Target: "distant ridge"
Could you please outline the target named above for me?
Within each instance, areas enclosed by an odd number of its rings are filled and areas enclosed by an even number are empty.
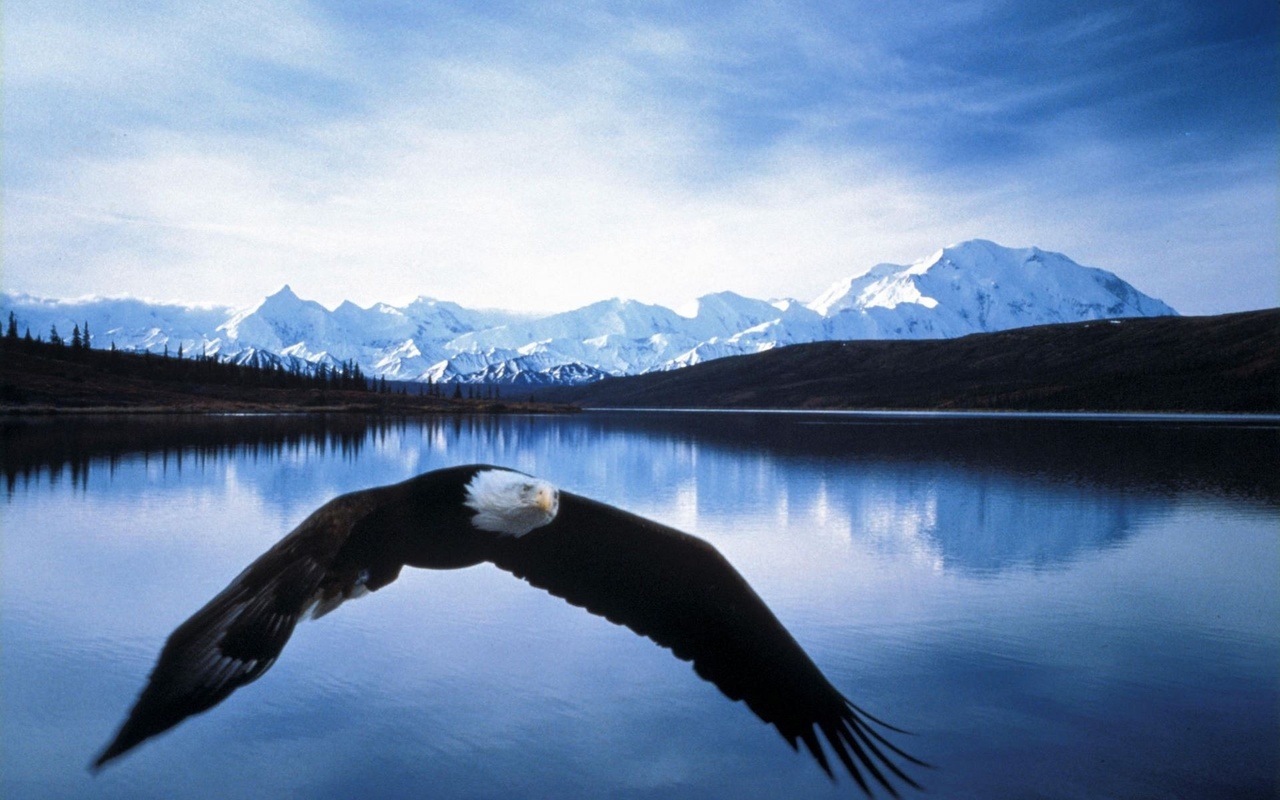
[[[609,379],[589,386],[569,387],[540,393],[541,398],[592,407],[807,409],[985,409],[1041,411],[1110,411],[1280,413],[1280,308],[1207,317],[1174,317],[1100,321],[1032,327],[941,341],[877,341],[812,343],[707,363],[676,372]]]
[[[401,381],[536,385],[591,383],[605,377],[667,371],[729,356],[761,352],[785,345],[834,340],[939,339],[1027,326],[1101,319],[1173,315],[1177,312],[1109,272],[1079,265],[1064,255],[1034,248],[1009,248],[977,238],[942,249],[910,265],[881,264],[858,276],[840,280],[812,302],[752,299],[728,291],[705,295],[681,310],[616,298],[544,317],[470,308],[423,296],[403,307],[379,303],[366,309],[346,301],[332,310],[296,295],[288,284],[249,310],[157,304],[129,299],[51,300],[18,294],[0,294],[0,315],[15,314],[19,328],[45,337],[55,325],[65,338],[75,326],[88,323],[93,347],[209,355],[246,364],[278,363],[287,370],[357,363],[366,376]]]

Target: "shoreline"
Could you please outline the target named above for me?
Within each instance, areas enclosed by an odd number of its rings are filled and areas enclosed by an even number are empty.
[[[341,414],[383,416],[503,415],[510,414],[578,414],[584,410],[576,406],[556,404],[498,403],[489,402],[454,406],[426,406],[369,404],[301,405],[244,404],[176,406],[156,405],[93,406],[9,405],[0,406],[0,418],[24,416],[86,416],[125,415],[160,415],[164,414],[210,416],[237,415],[296,415]]]

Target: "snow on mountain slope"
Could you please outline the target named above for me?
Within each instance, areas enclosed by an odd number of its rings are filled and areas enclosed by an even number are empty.
[[[701,297],[679,310],[680,315],[688,319],[684,329],[700,341],[706,341],[715,338],[727,338],[745,330],[782,318],[788,312],[784,309],[791,301],[783,301],[781,308],[778,303],[747,298],[732,292],[725,291]]]
[[[974,240],[948,247],[908,266],[879,264],[864,275],[839,282],[808,306],[828,319],[825,338],[854,339],[944,338],[1032,325],[1121,317],[1176,315],[1166,304],[1139,292],[1110,272],[1081,266],[1065,256],[1036,248],[1010,249],[985,240]]]
[[[609,376],[607,372],[576,362],[565,363],[535,355],[529,355],[492,363],[479,370],[458,376],[455,381],[466,383],[498,383],[520,385],[579,384],[593,382]]]
[[[366,309],[346,301],[333,310],[299,297],[287,286],[248,310],[149,303],[131,299],[49,300],[22,294],[0,294],[0,313],[13,312],[20,327],[46,339],[53,324],[66,339],[75,325],[89,324],[94,346],[176,352],[180,345],[188,355],[203,352],[254,363],[275,358],[292,365],[356,361],[367,375],[395,380],[522,383],[587,382],[606,376],[672,369],[717,358],[826,339],[944,338],[1030,325],[1119,317],[1171,315],[1177,312],[1103,270],[1081,266],[1065,256],[1035,248],[1012,249],[979,239],[947,247],[910,265],[879,264],[861,275],[841,280],[812,302],[756,300],[727,291],[706,295],[679,310],[618,298],[543,317],[501,311],[468,309],[451,302],[421,297],[402,307],[379,303]]]
[[[449,347],[460,352],[481,352],[493,348],[517,348],[530,343],[560,341],[583,342],[587,340],[612,335],[630,339],[646,338],[656,333],[674,333],[680,331],[683,318],[667,308],[625,299],[615,298],[597,302],[581,308],[533,320],[510,323],[486,329],[475,329],[450,341]]]
[[[229,341],[242,343],[268,351],[281,352],[288,350],[301,357],[328,352],[343,360],[351,356],[348,338],[340,317],[315,301],[301,300],[287,285],[254,308],[237,314],[217,328],[218,332]]]
[[[29,330],[32,336],[48,340],[52,328],[56,327],[60,336],[69,342],[75,327],[89,325],[91,347],[108,350],[114,343],[119,348],[163,352],[166,346],[175,352],[182,345],[186,354],[200,353],[203,345],[209,353],[217,352],[217,337],[214,332],[234,311],[228,307],[154,303],[132,298],[104,298],[96,297],[66,300],[42,298],[23,293],[0,293],[0,311],[7,321],[9,313],[14,313],[20,337]]]

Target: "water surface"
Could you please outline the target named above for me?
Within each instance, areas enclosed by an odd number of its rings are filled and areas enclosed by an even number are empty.
[[[2,424],[5,492],[0,570],[0,795],[7,797],[854,797],[856,786],[830,783],[813,762],[663,649],[488,566],[450,572],[406,571],[398,582],[298,631],[273,670],[210,712],[193,718],[92,777],[84,768],[124,718],[168,633],[309,512],[335,495],[461,462],[512,466],[709,539],[737,566],[838,688],[867,710],[914,733],[901,744],[937,767],[917,774],[935,798],[1274,797],[1280,748],[1280,432],[1268,420],[1070,419],[838,415],[590,413],[576,416],[374,421],[350,417],[194,417],[16,420]]]

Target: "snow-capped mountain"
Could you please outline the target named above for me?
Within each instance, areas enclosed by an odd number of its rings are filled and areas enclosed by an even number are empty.
[[[809,304],[790,299],[765,301],[725,292],[705,296],[678,310],[624,299],[605,300],[574,310],[540,317],[501,311],[472,309],[422,296],[403,308],[379,303],[366,309],[346,301],[333,310],[301,298],[286,286],[251,309],[153,304],[134,299],[51,300],[23,294],[0,294],[0,315],[14,314],[20,331],[46,338],[54,326],[65,339],[76,325],[88,325],[93,347],[209,354],[251,363],[279,362],[290,366],[357,362],[366,375],[394,380],[530,384],[591,382],[606,376],[674,369],[704,361],[797,343],[835,339],[945,338],[1031,325],[1124,317],[1175,315],[1171,307],[1142,293],[1112,273],[1080,265],[1065,256],[1035,248],[1011,249],[983,239],[950,246],[910,265],[881,264],[860,275],[841,280]]]
[[[837,283],[808,306],[829,321],[826,338],[849,339],[943,338],[1033,325],[1118,317],[1174,315],[1173,309],[1134,288],[1110,272],[1081,266],[1063,255],[1034,248],[1010,249],[982,239],[948,247],[906,267],[889,264],[876,265],[864,275]]]

